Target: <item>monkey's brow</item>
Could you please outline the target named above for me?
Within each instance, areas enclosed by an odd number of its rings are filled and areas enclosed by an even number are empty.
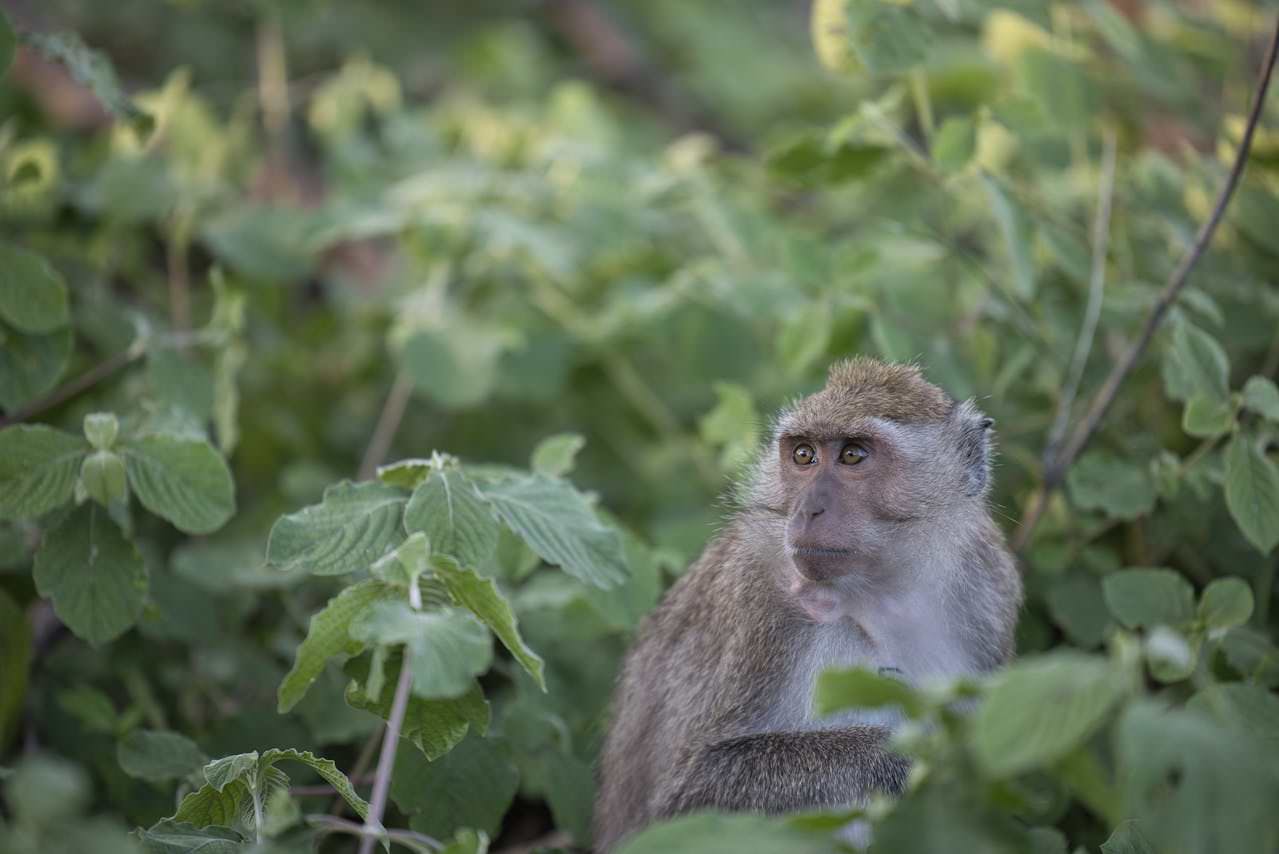
[[[803,439],[819,442],[833,441],[843,439],[860,437],[865,434],[865,430],[850,430],[845,426],[841,426],[828,422],[814,422],[794,425],[785,430],[781,435],[781,439],[792,441]]]

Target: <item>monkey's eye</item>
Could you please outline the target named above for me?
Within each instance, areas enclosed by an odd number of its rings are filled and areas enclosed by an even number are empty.
[[[805,466],[813,464],[816,459],[816,454],[814,449],[811,445],[805,444],[799,444],[794,449],[792,453],[792,458],[797,465]]]
[[[853,443],[849,443],[844,446],[840,454],[840,460],[841,464],[850,465],[855,465],[861,462],[868,456],[868,452],[860,445]]]

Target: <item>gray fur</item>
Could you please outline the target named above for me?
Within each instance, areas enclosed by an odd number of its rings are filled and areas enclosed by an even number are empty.
[[[812,680],[824,667],[857,664],[899,671],[910,682],[992,670],[1009,658],[1022,585],[1001,533],[988,514],[990,424],[971,402],[951,403],[915,369],[863,360],[833,368],[829,385],[781,415],[751,477],[736,491],[740,508],[644,623],[622,669],[613,701],[614,720],[602,753],[596,815],[596,849],[606,851],[653,820],[703,808],[773,812],[861,803],[873,792],[900,792],[910,765],[884,748],[892,718],[859,710],[829,719],[815,719],[811,705]],[[800,491],[777,446],[792,434],[823,439],[872,436],[879,458],[853,486],[865,497],[835,535],[848,537],[858,569],[835,579],[815,581],[798,570],[789,539]]]

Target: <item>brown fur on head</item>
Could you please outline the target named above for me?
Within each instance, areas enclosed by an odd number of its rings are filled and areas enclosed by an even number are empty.
[[[791,425],[806,432],[820,432],[831,429],[842,429],[851,421],[869,416],[882,418],[902,424],[940,421],[946,417],[954,402],[939,388],[926,380],[918,366],[913,364],[886,363],[869,357],[860,356],[835,363],[829,368],[827,383],[822,390],[802,400],[785,416]]]

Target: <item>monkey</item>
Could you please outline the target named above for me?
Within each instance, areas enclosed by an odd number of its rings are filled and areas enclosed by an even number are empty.
[[[1010,658],[1022,590],[1017,566],[989,509],[993,424],[971,400],[959,402],[925,379],[919,367],[858,357],[831,365],[824,387],[780,413],[758,458],[735,492],[735,510],[699,558],[643,621],[621,669],[612,700],[612,722],[602,745],[594,823],[596,850],[605,852],[651,822],[702,809],[778,814],[802,809],[862,806],[874,793],[899,794],[905,786],[910,761],[887,747],[895,716],[882,710],[851,710],[821,719],[813,712],[813,689],[817,673],[832,666],[864,666],[912,682],[993,671]]]

